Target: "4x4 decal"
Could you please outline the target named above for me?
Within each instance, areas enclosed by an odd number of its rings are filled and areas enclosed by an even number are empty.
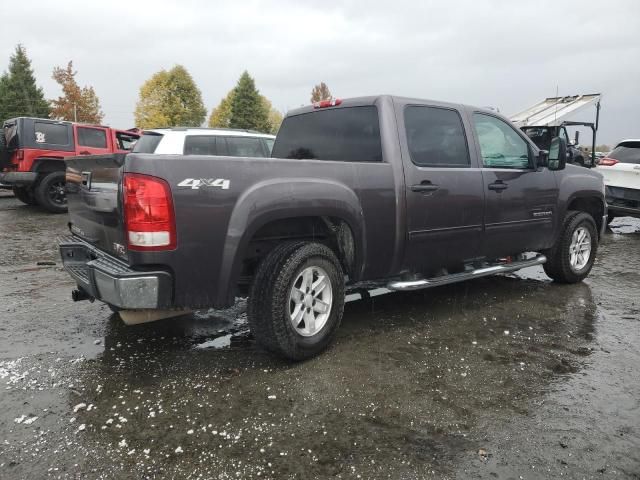
[[[203,187],[218,187],[225,190],[230,188],[230,180],[221,178],[215,179],[212,178],[208,179],[201,178],[199,179],[187,178],[180,182],[177,186],[184,187],[189,187],[192,189],[198,189],[202,186]]]

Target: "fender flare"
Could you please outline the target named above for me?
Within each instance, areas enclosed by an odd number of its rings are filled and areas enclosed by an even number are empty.
[[[366,251],[366,242],[364,216],[360,202],[355,192],[344,184],[331,180],[312,178],[281,178],[266,180],[255,184],[247,190],[238,198],[231,215],[226,233],[218,278],[219,291],[218,303],[228,304],[233,302],[232,294],[239,277],[243,259],[250,240],[259,229],[270,222],[289,218],[310,217],[335,217],[345,221],[350,228],[353,235],[356,253],[355,260],[354,277],[359,278],[363,270]]]

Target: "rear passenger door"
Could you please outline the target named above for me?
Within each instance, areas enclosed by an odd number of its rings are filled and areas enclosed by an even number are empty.
[[[533,149],[521,132],[508,122],[497,116],[484,112],[472,112],[471,116],[482,168],[483,186],[486,200],[485,211],[485,232],[482,253],[488,257],[498,257],[521,253],[525,251],[538,251],[551,246],[558,191],[554,173],[545,167],[539,167],[535,165]]]
[[[408,237],[408,246],[405,259],[406,268],[428,274],[441,267],[460,267],[466,261],[477,257],[481,247],[484,200],[484,195],[481,171],[476,163],[475,149],[469,135],[469,126],[463,112],[448,106],[407,104],[403,107],[398,120],[401,134],[407,139],[401,144],[405,175]]]
[[[112,149],[110,149],[108,132],[106,128],[74,125],[77,147],[77,153],[80,155],[97,155],[111,153]]]

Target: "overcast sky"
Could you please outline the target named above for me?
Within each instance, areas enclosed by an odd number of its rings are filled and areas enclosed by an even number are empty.
[[[497,107],[505,114],[513,114],[551,95],[601,92],[603,96],[599,142],[611,144],[628,137],[640,137],[640,0],[522,1],[454,1],[293,1],[179,1],[30,1],[12,2],[2,0],[2,26],[0,30],[0,70],[5,70],[16,43],[23,43],[33,63],[36,77],[49,99],[61,94],[51,78],[52,69],[73,59],[80,85],[91,84],[99,95],[107,124],[123,128],[133,127],[133,112],[141,84],[158,70],[180,63],[191,72],[210,111],[233,86],[245,68],[255,78],[258,89],[281,111],[308,103],[312,86],[325,80],[335,97],[346,97],[385,93]],[[593,119],[595,110],[589,109],[573,119]]]

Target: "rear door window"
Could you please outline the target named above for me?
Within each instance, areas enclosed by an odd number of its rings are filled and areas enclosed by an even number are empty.
[[[34,124],[34,141],[36,145],[40,144],[57,145],[69,145],[69,125],[65,124],[60,124],[45,122],[40,122],[36,121]]]
[[[640,142],[626,142],[626,143],[617,147],[611,152],[606,156],[608,157],[617,160],[622,163],[640,164]]]
[[[254,137],[232,136],[226,136],[225,138],[228,151],[227,155],[239,157],[265,157],[266,153],[262,145],[260,138]]]
[[[273,158],[310,159],[316,159],[353,162],[382,162],[382,150],[381,145],[378,112],[376,106],[362,106],[360,107],[342,107],[316,111],[285,118],[276,138],[272,154]]]
[[[464,129],[461,118],[458,112],[454,110],[427,106],[408,106],[405,110],[405,126],[409,150],[413,163],[422,167],[470,167],[470,159]]]
[[[102,129],[95,128],[81,127],[77,127],[78,139],[78,145],[87,147],[96,148],[107,148],[106,130]]]

